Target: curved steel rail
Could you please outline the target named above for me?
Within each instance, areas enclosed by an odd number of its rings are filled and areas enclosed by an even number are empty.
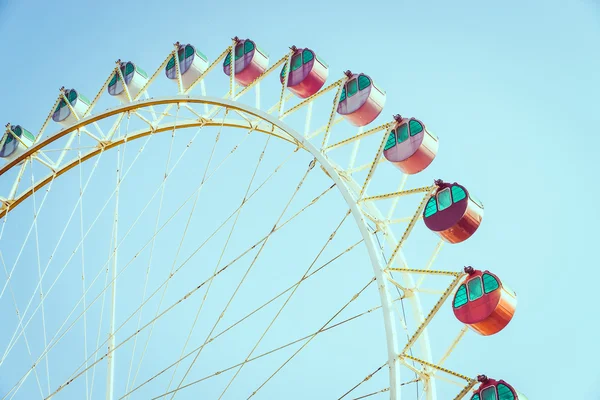
[[[291,127],[276,117],[258,109],[227,99],[201,96],[195,97],[181,95],[143,100],[125,104],[85,118],[34,145],[20,156],[0,169],[0,176],[41,150],[50,143],[54,142],[70,133],[93,123],[115,115],[138,109],[157,105],[186,103],[197,104],[206,104],[242,112],[257,118],[261,122],[266,122],[290,137],[281,136],[274,130],[255,127],[257,131],[273,135],[303,148],[311,154],[334,182],[350,209],[366,245],[378,288],[381,301],[386,337],[391,399],[400,399],[400,364],[396,325],[394,317],[392,299],[388,291],[384,274],[385,263],[380,250],[375,243],[374,236],[370,231],[363,213],[359,207],[355,189],[355,182],[348,182],[340,176],[334,163],[321,151]],[[9,199],[0,212],[0,218],[4,217],[7,213],[53,179],[67,172],[81,162],[91,159],[102,151],[125,143],[124,137],[114,141],[107,141],[101,146],[67,163],[13,199]],[[130,141],[168,130],[205,126],[221,126],[221,122],[199,120],[193,121],[187,120],[175,125],[172,122],[161,126],[138,131],[128,136],[126,140]],[[224,126],[247,129],[254,128],[246,121],[237,122],[225,120]],[[410,300],[415,310],[415,317],[422,314],[418,297],[412,296]],[[420,338],[426,354],[430,358],[429,342],[426,336]],[[424,383],[428,388],[428,397],[435,392],[432,381],[428,380]],[[393,234],[386,224],[382,228],[389,239],[393,241]],[[374,215],[381,215],[378,210],[372,203],[367,206]]]

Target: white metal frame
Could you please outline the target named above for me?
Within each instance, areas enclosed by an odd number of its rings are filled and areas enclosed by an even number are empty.
[[[212,105],[246,113],[275,126],[288,135],[303,148],[311,153],[335,183],[337,187],[350,209],[365,242],[376,279],[382,306],[388,352],[388,361],[390,381],[390,395],[392,399],[399,398],[397,392],[400,385],[400,365],[397,334],[393,311],[392,298],[387,288],[386,279],[383,272],[386,264],[382,260],[380,251],[374,241],[373,235],[370,231],[363,213],[358,205],[358,200],[347,184],[345,179],[341,178],[336,167],[324,153],[319,150],[301,134],[279,119],[265,112],[231,100],[213,97],[171,96],[173,97],[144,100],[133,103],[125,104],[103,113],[91,116],[79,121],[77,125],[59,132],[63,136],[76,129],[111,116],[133,110],[159,104],[191,103]],[[58,138],[50,137],[35,147],[42,148]],[[31,149],[19,158],[25,159],[32,153]],[[371,202],[368,208],[380,215]],[[131,135],[128,140],[134,139],[136,135]],[[168,128],[173,130],[173,124],[169,124]],[[418,302],[418,298],[414,298],[412,302]],[[26,189],[25,194],[31,192]],[[239,128],[248,128],[243,125]],[[146,135],[137,135],[138,138]]]
[[[123,78],[119,66],[113,70],[86,112],[71,126],[43,139],[42,135],[49,121],[48,117],[33,145],[20,156],[0,169],[0,176],[13,169],[19,171],[9,193],[0,193],[0,219],[26,198],[70,169],[110,148],[116,147],[126,142],[173,129],[209,126],[223,126],[254,130],[278,137],[306,150],[320,163],[323,170],[334,182],[350,209],[366,245],[378,288],[383,314],[387,348],[387,364],[389,369],[390,395],[392,399],[400,399],[400,367],[404,366],[414,371],[422,382],[427,400],[436,400],[436,389],[433,377],[438,370],[466,380],[467,384],[456,398],[461,398],[476,384],[475,380],[442,368],[442,364],[464,334],[464,329],[438,364],[433,364],[427,328],[428,324],[444,301],[452,292],[462,275],[458,273],[430,270],[441,244],[437,246],[428,266],[422,270],[409,270],[401,247],[420,216],[428,196],[435,190],[435,186],[405,190],[406,174],[402,178],[397,192],[368,197],[367,190],[372,176],[383,159],[382,152],[390,123],[367,130],[333,144],[328,144],[331,127],[341,120],[335,113],[341,89],[347,78],[342,78],[324,88],[311,97],[284,111],[284,103],[291,95],[285,95],[286,78],[278,103],[267,112],[260,110],[259,86],[262,79],[287,61],[288,74],[292,51],[273,64],[255,81],[237,93],[234,77],[234,41],[187,90],[183,90],[177,54],[178,44],[148,81],[145,87],[132,99],[124,84],[129,102],[94,115],[90,113],[115,72]],[[229,92],[224,98],[187,95],[195,84],[199,84],[204,95],[203,79],[228,53],[232,54],[232,67]],[[411,305],[413,321],[418,328],[405,347],[400,351],[392,297],[387,284],[401,287]],[[419,295],[422,278],[415,284],[412,274],[430,274],[453,275],[454,281],[443,293],[433,310],[425,318]],[[97,148],[63,163],[67,149],[63,151],[54,163],[44,152],[46,146],[70,134],[68,148],[79,131],[85,133],[97,142]],[[375,204],[375,200],[398,197],[423,192],[424,199],[412,218],[391,220],[396,202],[385,218]],[[162,71],[171,56],[176,58],[178,95],[158,98],[148,98],[146,90]],[[313,100],[331,91],[336,95],[327,125],[310,133]],[[373,162],[355,168],[354,163],[361,139],[382,131],[386,132]],[[17,192],[27,161],[38,161],[49,169],[49,175],[32,183],[30,187],[19,194]],[[134,114],[147,123],[149,128],[130,133],[126,138],[114,137],[118,126],[127,114]],[[345,169],[328,157],[329,150],[355,142],[349,167]],[[199,118],[160,124],[170,109],[175,106],[186,107]],[[305,105],[308,110],[303,134],[297,131],[282,120]],[[389,247],[394,249],[390,260],[384,260],[381,250],[375,243],[375,233],[369,227],[367,219],[376,224],[376,231],[383,232]],[[235,101],[244,93],[253,88],[257,91],[256,108]],[[212,119],[218,110],[223,108],[238,114],[242,119],[225,118],[216,122]],[[114,116],[118,119],[106,134],[99,129],[97,122]],[[399,241],[390,226],[398,222],[408,222],[408,226]],[[368,169],[368,176],[362,187],[353,179],[352,173]],[[425,360],[420,360],[407,354],[417,341]],[[136,112],[146,108],[150,109],[153,117],[151,122]],[[319,148],[310,141],[320,133],[325,133]],[[390,271],[400,272],[402,278],[402,285],[391,278]],[[159,116],[154,111],[154,106],[167,105],[166,110]],[[189,105],[204,105],[204,113],[196,113]],[[94,126],[99,132],[99,138],[88,131],[87,126]],[[420,363],[422,370],[407,364],[406,360]],[[107,389],[107,399],[112,398],[112,391]],[[113,387],[109,371],[108,388]]]

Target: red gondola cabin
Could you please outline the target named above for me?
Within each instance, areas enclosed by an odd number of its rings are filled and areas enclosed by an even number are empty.
[[[309,97],[318,92],[323,86],[328,76],[329,71],[327,64],[320,60],[313,51],[307,48],[301,49],[291,46],[294,53],[291,58],[291,66],[289,72],[288,85],[288,89],[297,96],[304,99]],[[287,67],[287,63],[285,63],[280,74],[280,82],[284,84],[284,75]]]
[[[438,150],[438,138],[429,132],[421,121],[414,118],[403,118],[399,115],[394,116],[396,123],[394,127],[390,132],[383,151],[384,157],[398,168],[405,174],[415,174],[421,172],[433,162]]]
[[[437,179],[435,182],[438,188],[435,194],[431,197],[427,203],[423,213],[424,222],[427,228],[435,232],[444,240],[450,243],[458,243],[464,241],[473,235],[480,225],[483,217],[483,205],[477,200],[462,186],[457,183],[449,184]]]
[[[267,68],[269,60],[268,55],[258,48],[252,40],[248,39],[243,40],[237,38],[233,39],[237,42],[234,52],[235,54],[234,67],[235,81],[241,85],[247,86],[262,74]],[[231,72],[231,52],[229,52],[226,57],[223,64],[223,70],[226,75],[230,76]]]
[[[516,294],[502,283],[498,277],[488,271],[481,271],[468,267],[464,269],[469,275],[459,287],[454,297],[453,304],[453,313],[459,321],[467,325],[476,332],[484,336],[496,334],[506,327],[513,317],[515,313],[517,302]]]
[[[350,122],[354,126],[361,127],[367,125],[376,119],[381,112],[385,104],[386,98],[386,94],[375,85],[370,77],[364,74],[354,74],[350,71],[346,71],[347,80],[342,90],[338,105],[337,112]]]
[[[496,380],[488,378],[484,375],[478,376],[478,381],[482,383],[479,388],[475,390],[473,395],[469,400],[527,400],[527,398],[522,394],[516,391],[513,387],[503,380]]]

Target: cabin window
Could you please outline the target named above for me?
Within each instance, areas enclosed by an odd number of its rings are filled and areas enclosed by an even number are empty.
[[[407,140],[409,136],[408,130],[408,126],[405,122],[405,124],[402,124],[398,129],[398,143],[402,143]]]
[[[245,54],[249,53],[255,49],[254,43],[252,41],[248,40],[246,40],[246,41],[244,44],[244,52]]]
[[[467,299],[467,289],[465,284],[462,284],[458,289],[455,296],[454,300],[453,305],[454,308],[458,308],[464,305],[468,302]]]
[[[364,75],[360,75],[358,79],[358,82],[359,90],[362,90],[361,91],[367,88],[371,84],[371,80],[366,76]]]
[[[515,400],[515,397],[511,389],[507,386],[503,384],[498,384],[497,388],[498,396],[498,400]]]
[[[328,64],[318,56],[316,56],[316,60],[320,63],[326,68],[328,68]]]
[[[107,86],[111,87],[109,86],[114,86],[116,84],[118,77],[118,73],[115,73],[113,76],[113,77],[109,83],[110,84]]]
[[[6,135],[7,137],[5,141],[5,144],[8,144],[14,140],[13,135],[9,132],[7,132]]]
[[[292,57],[291,64],[291,71],[295,71],[299,69],[302,65],[302,59],[300,55],[301,54],[296,54]]]
[[[173,55],[167,64],[166,69],[169,70],[175,67],[175,58]],[[227,63],[227,60],[226,61]]]
[[[33,141],[34,139],[35,141],[35,136],[28,131],[27,130],[23,130],[24,132],[24,136],[29,139]],[[18,127],[16,129],[20,130],[22,128]],[[20,137],[20,132],[19,135]]]
[[[474,196],[470,194],[469,197],[473,202],[481,208],[483,209],[484,207],[481,201]]]
[[[208,62],[208,58],[203,53],[196,49],[195,54],[203,60],[207,62]]]
[[[466,198],[466,194],[464,190],[459,186],[452,186],[451,190],[452,194],[453,202],[456,203],[465,198]]]
[[[28,131],[23,129],[19,126],[12,126],[11,128],[14,134],[18,137],[24,137],[30,140],[34,140],[36,138]],[[10,138],[13,135],[9,135]]]
[[[74,90],[69,91],[69,92],[67,97],[70,103],[73,103],[77,98],[77,92]]]
[[[139,67],[136,66],[136,71],[143,77],[147,79],[148,77],[147,73]]]
[[[425,208],[424,217],[427,218],[435,214],[437,211],[436,197],[432,196],[429,200]]]
[[[375,89],[383,95],[385,96],[385,91],[384,91],[379,88],[374,84],[372,84],[373,88]]]
[[[446,188],[437,193],[438,204],[438,208],[440,212],[441,211],[447,209],[452,203],[450,192],[450,188]]]
[[[347,85],[347,96],[350,97],[351,97],[356,94],[358,90],[357,85],[357,80],[355,79],[351,79]]]
[[[185,58],[186,58],[190,57],[194,55],[194,49],[191,45],[187,45],[185,48]]]
[[[244,45],[240,43],[241,44],[236,45],[235,50],[235,60],[237,60],[241,58],[244,54]]]
[[[479,394],[474,394],[471,399],[472,400],[480,400],[480,398]]]
[[[79,94],[78,97],[79,100],[84,103],[88,105],[92,104],[91,103],[89,99],[82,94]]]
[[[339,102],[341,102],[345,100],[346,98],[346,91],[345,86],[342,90]]]
[[[391,131],[386,142],[384,149],[384,151],[388,150],[396,145],[396,135],[394,130],[391,130]]]
[[[258,46],[256,46],[256,50],[266,58],[270,57],[269,56],[268,53],[267,53],[262,49]]]
[[[303,64],[305,64],[313,60],[314,56],[311,50],[305,49],[302,54],[302,60]]]
[[[125,75],[128,75],[134,71],[134,67],[132,63],[130,62],[128,62],[125,67]]]
[[[224,66],[229,66],[231,62],[231,53],[228,53],[226,57],[224,62]]]
[[[415,120],[412,120],[409,122],[410,134],[411,137],[416,135],[422,132],[423,131],[423,127],[421,123],[419,121]]]
[[[55,112],[57,112],[62,108],[67,105],[66,104],[66,103],[64,99],[61,99],[61,100],[58,105],[56,109],[55,108]]]
[[[493,276],[491,274],[485,273],[483,275],[483,279],[484,293],[489,293],[494,291],[499,288],[499,283],[497,279]]]
[[[287,63],[285,63],[281,71],[280,76],[282,80],[285,76],[285,72],[287,67]]]
[[[468,281],[469,300],[472,301],[479,299],[483,294],[482,290],[482,286],[481,277],[477,277]]]
[[[496,389],[494,386],[491,386],[485,389],[481,392],[481,396],[482,400],[497,400]]]

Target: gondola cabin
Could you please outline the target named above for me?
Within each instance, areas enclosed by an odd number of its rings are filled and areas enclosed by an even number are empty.
[[[75,123],[78,119],[72,114],[71,109],[72,108],[80,119],[92,103],[87,98],[74,89],[64,90],[64,98],[61,94],[59,103],[52,116],[52,120],[60,124],[64,127],[67,127]],[[69,102],[70,106],[65,102],[65,97]]]
[[[414,118],[405,118],[395,115],[396,124],[390,132],[383,151],[384,157],[393,164],[405,174],[415,174],[421,172],[433,162],[438,150],[438,138],[429,132],[421,121]]]
[[[436,233],[445,241],[451,243],[459,243],[464,241],[473,235],[480,225],[483,217],[483,205],[477,200],[462,186],[457,183],[449,184],[437,179],[436,184],[438,188],[436,192],[428,201],[423,212],[423,216],[424,222],[427,228]]]
[[[201,52],[191,44],[179,44],[178,53],[178,60],[180,68],[183,89],[186,90],[206,71],[209,65],[208,58]],[[167,78],[176,81],[177,79],[177,67],[175,58],[173,55],[168,62],[165,70]]]
[[[287,86],[290,91],[300,98],[307,98],[318,92],[323,86],[328,76],[329,72],[327,64],[322,61],[313,51],[307,48],[299,49],[292,47],[294,54],[292,55]],[[280,82],[284,84],[284,77],[287,67],[287,63],[285,63],[280,74]]]
[[[469,274],[457,290],[453,300],[453,311],[456,318],[476,332],[484,336],[496,334],[506,327],[513,317],[515,313],[517,302],[516,294],[502,283],[498,277],[488,271],[481,271],[468,267],[464,270]]]
[[[21,155],[35,142],[35,136],[25,129],[18,125],[13,125],[7,124],[5,133],[0,140],[0,157],[5,159],[9,163]]]
[[[148,77],[147,73],[133,63],[131,62],[121,62],[119,67],[126,84],[131,99],[134,100],[139,93],[141,89],[145,86],[148,81]],[[115,71],[111,80],[108,85],[108,93],[113,96],[117,97],[122,103],[127,103],[129,100],[123,86],[119,73]]]
[[[268,56],[265,52],[258,48],[252,40],[248,39],[241,40],[236,38],[237,43],[234,51],[235,55],[234,60],[234,73],[236,82],[243,86],[247,86],[257,78],[267,69],[269,60]],[[231,72],[231,52],[229,52],[226,57],[223,64],[223,70],[226,75],[230,76]]]
[[[364,74],[353,74],[349,71],[345,71],[348,78],[342,90],[338,105],[337,112],[341,115],[353,125],[359,127],[365,126],[375,120],[381,112],[385,104],[386,98],[386,94],[375,85],[370,77]]]
[[[513,387],[503,380],[496,380],[488,378],[484,375],[479,375],[478,379],[481,383],[480,387],[475,390],[470,400],[528,400],[524,395],[516,391]]]

